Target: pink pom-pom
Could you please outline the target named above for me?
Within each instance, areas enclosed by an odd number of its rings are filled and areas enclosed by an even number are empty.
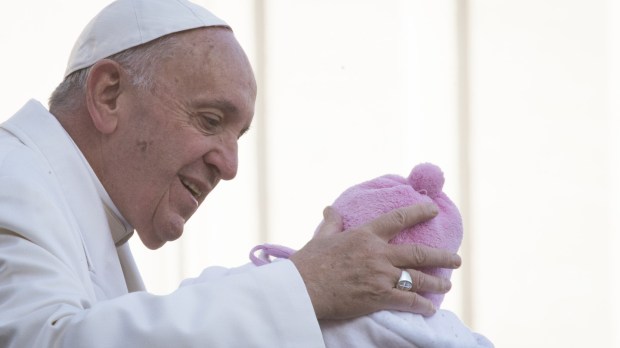
[[[432,198],[435,198],[442,191],[445,179],[443,173],[439,167],[430,163],[422,163],[413,168],[408,178],[408,182],[416,191],[427,195]]]

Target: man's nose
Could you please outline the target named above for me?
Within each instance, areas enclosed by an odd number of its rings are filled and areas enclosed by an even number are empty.
[[[206,153],[205,157],[205,162],[214,166],[217,168],[223,180],[231,180],[236,176],[238,168],[238,147],[237,138],[231,136],[229,137],[221,136],[215,149]]]

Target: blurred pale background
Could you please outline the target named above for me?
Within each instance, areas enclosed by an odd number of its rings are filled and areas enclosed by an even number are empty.
[[[135,237],[131,242],[149,290],[161,294],[173,291],[182,278],[196,275],[207,265],[235,266],[247,262],[248,249],[263,241],[299,248],[309,239],[320,220],[322,208],[348,186],[387,173],[406,175],[414,164],[428,160],[441,166],[446,174],[445,190],[460,206],[465,220],[464,267],[455,274],[455,287],[444,304],[475,330],[484,333],[500,347],[620,347],[620,235],[620,26],[620,5],[615,1],[591,0],[389,0],[272,0],[200,1],[232,25],[252,60],[259,82],[260,95],[255,124],[241,143],[239,178],[222,184],[188,224],[183,239],[154,252],[146,250]],[[13,1],[0,3],[1,83],[0,119],[6,119],[31,97],[44,101],[61,78],[70,48],[85,23],[109,1],[52,0],[48,1]]]

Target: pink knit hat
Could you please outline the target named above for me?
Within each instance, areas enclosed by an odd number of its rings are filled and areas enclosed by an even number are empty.
[[[417,203],[432,202],[437,205],[439,212],[437,216],[431,220],[402,231],[389,242],[395,244],[421,244],[432,247],[444,249],[456,253],[462,241],[463,232],[461,216],[456,206],[442,190],[444,182],[444,176],[439,167],[429,163],[416,165],[407,178],[394,175],[385,175],[349,188],[336,199],[332,206],[342,217],[345,230],[361,225],[377,217],[382,214],[400,207],[408,206]],[[449,279],[451,275],[452,269],[424,269],[425,273]],[[421,294],[429,298],[438,309],[443,299],[443,294]]]

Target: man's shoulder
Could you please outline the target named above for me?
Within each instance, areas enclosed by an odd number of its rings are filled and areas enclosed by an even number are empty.
[[[18,141],[13,140],[0,136],[0,207],[4,207],[5,210],[10,210],[8,206],[20,205],[22,209],[26,209],[36,211],[40,207],[43,202],[55,200],[59,190],[53,178],[53,173],[42,158],[34,151]]]
[[[34,150],[23,143],[17,138],[5,130],[0,128],[0,179],[5,178],[9,178],[20,179],[24,181],[28,181],[32,180],[39,181],[45,176],[45,173],[49,171],[44,160]]]
[[[0,227],[5,228],[9,227],[4,225],[18,217],[26,224],[33,219],[43,220],[51,215],[56,215],[60,212],[57,202],[62,192],[56,180],[47,159],[36,150],[26,144],[19,138],[4,128],[0,128]]]
[[[11,139],[0,135],[0,229],[11,231],[21,239],[29,241],[55,253],[61,255],[63,249],[69,244],[81,246],[79,236],[75,236],[70,214],[67,210],[63,191],[44,157],[38,155],[36,151],[17,140]]]

